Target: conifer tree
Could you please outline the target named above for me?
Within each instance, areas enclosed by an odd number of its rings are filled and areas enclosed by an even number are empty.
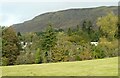
[[[52,48],[56,45],[56,35],[54,30],[50,24],[49,26],[46,30],[43,36],[41,45],[42,49],[44,52],[44,57],[45,61],[44,59],[45,62],[50,62],[51,60],[51,52]]]

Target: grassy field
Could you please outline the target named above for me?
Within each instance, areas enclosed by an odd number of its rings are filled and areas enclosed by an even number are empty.
[[[106,58],[104,59],[90,60],[83,61],[69,62],[53,63],[39,64],[24,65],[8,66],[3,66],[2,69],[2,75],[5,76],[117,76],[118,74],[118,57],[114,57],[112,58]]]

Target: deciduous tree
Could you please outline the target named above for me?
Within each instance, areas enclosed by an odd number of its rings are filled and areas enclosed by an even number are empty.
[[[14,30],[12,27],[8,27],[8,28],[3,29],[2,36],[2,57],[7,58],[8,58],[9,64],[8,62],[9,65],[14,64],[17,57],[20,53],[20,51],[21,47],[19,43],[20,43],[15,31]]]

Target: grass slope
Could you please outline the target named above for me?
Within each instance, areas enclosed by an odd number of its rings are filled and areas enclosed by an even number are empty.
[[[118,74],[118,57],[114,57],[112,58],[106,58],[104,59],[90,60],[83,61],[69,62],[53,63],[39,64],[24,65],[8,66],[3,66],[2,69],[2,75],[5,76],[117,76]]]

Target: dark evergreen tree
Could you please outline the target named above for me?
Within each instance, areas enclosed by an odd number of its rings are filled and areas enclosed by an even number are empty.
[[[82,30],[85,31],[86,31],[86,28],[87,24],[86,20],[84,20],[82,26]]]
[[[72,31],[71,28],[68,28],[67,34],[70,36],[72,35]]]
[[[89,35],[92,31],[92,25],[91,21],[86,21],[86,19],[83,23],[82,30],[88,33]]]
[[[80,29],[79,25],[77,25],[77,31],[81,30]]]
[[[18,31],[17,36],[22,36],[20,32],[19,33]]]
[[[50,24],[49,26],[46,30],[43,36],[41,44],[41,47],[44,52],[44,60],[45,58],[44,62],[50,62],[51,60],[51,52],[52,48],[56,45],[56,34],[54,30]]]
[[[92,22],[90,21],[88,21],[88,28],[87,26],[88,30],[87,28],[88,34],[91,34],[93,30],[92,27]]]

